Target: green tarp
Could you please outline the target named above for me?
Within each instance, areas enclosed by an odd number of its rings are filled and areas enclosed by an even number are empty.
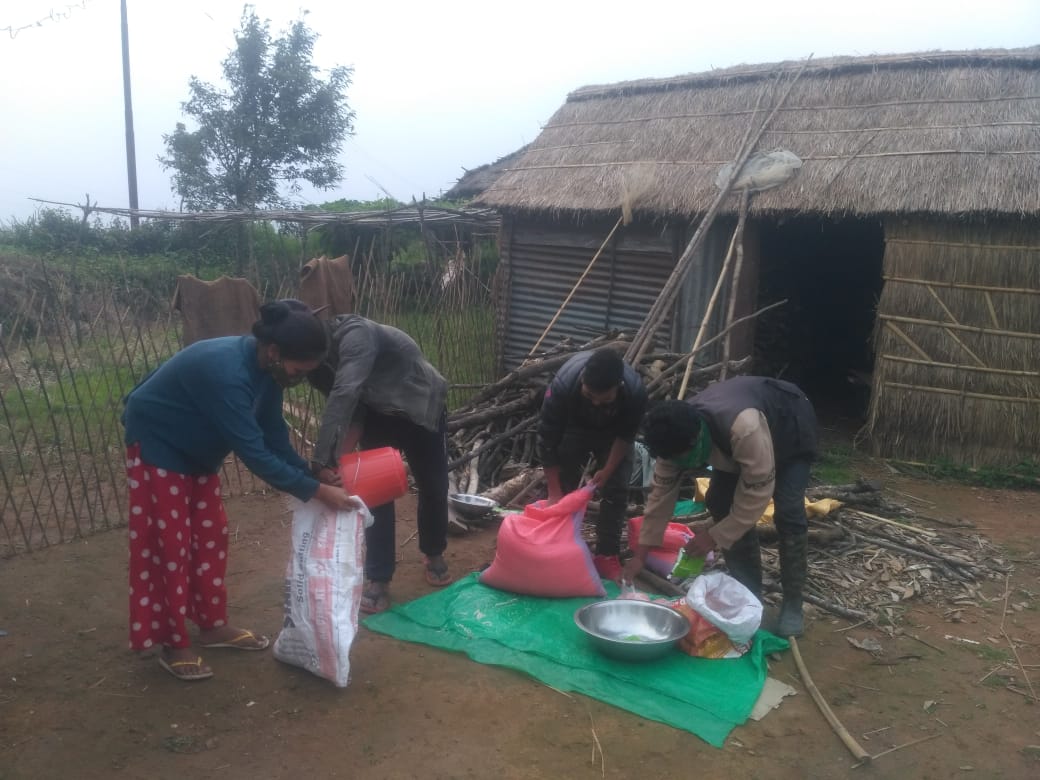
[[[762,630],[757,633],[751,651],[740,659],[712,660],[693,658],[678,650],[660,661],[635,664],[611,660],[592,648],[573,620],[573,613],[594,598],[552,599],[521,596],[480,585],[474,573],[443,590],[365,619],[366,628],[401,639],[465,653],[477,662],[519,670],[559,690],[575,691],[645,717],[693,733],[719,748],[733,727],[746,721],[762,689],[767,673],[765,655],[787,649],[789,643]],[[616,585],[606,583],[609,598],[617,595]]]

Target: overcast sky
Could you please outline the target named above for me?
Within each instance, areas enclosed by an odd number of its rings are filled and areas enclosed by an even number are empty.
[[[824,0],[697,2],[690,0],[551,0],[456,0],[449,2],[314,0],[307,2],[259,0],[253,4],[277,35],[306,8],[308,25],[320,35],[314,54],[317,66],[352,65],[355,77],[347,98],[356,115],[356,134],[344,146],[345,180],[330,192],[305,191],[305,202],[381,198],[380,185],[400,200],[433,196],[450,187],[465,170],[490,162],[533,140],[570,91],[585,85],[696,72],[743,63],[944,49],[1009,48],[1040,44],[1040,0],[873,0],[861,3]],[[0,19],[0,220],[25,219],[38,207],[29,197],[81,203],[87,194],[102,206],[127,206],[119,0],[1,0]],[[140,208],[177,209],[178,203],[157,157],[165,152],[161,136],[174,130],[192,75],[219,85],[221,62],[231,48],[243,5],[229,0],[127,0]]]

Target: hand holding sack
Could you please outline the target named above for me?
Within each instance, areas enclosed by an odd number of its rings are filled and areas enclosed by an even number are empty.
[[[301,667],[342,687],[348,685],[350,668],[349,651],[358,631],[358,615],[364,579],[364,529],[372,524],[373,519],[367,508],[337,511],[318,501],[293,502],[292,555],[287,566],[284,625],[273,646],[274,657],[286,663]]]

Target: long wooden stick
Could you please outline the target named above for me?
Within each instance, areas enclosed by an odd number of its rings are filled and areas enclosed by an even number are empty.
[[[682,400],[685,396],[694,362],[694,357],[699,349],[714,310],[715,305],[728,274],[730,263],[734,255],[734,251],[741,234],[740,224],[734,232],[713,291],[707,305],[687,361],[685,370],[678,394],[677,399]]]
[[[895,752],[904,748],[942,736],[942,733],[936,733],[907,742],[888,749],[869,757],[857,764],[850,768],[856,768],[882,756]]]
[[[788,84],[773,110],[759,128],[753,139],[749,141],[746,133],[734,163],[733,174],[725,183],[708,209],[687,245],[633,340],[624,357],[631,363],[638,363],[649,347],[652,338],[668,307],[672,305],[682,282],[697,257],[698,250],[714,220],[716,214],[731,191],[732,184],[768,126],[808,64],[808,58]]]
[[[587,265],[583,272],[575,283],[566,297],[534,345],[529,352],[533,354],[553,327],[576,292],[618,229],[625,221],[624,213],[617,221]]]
[[[915,527],[872,514],[855,509],[849,509],[848,511],[852,513],[871,520],[903,529],[907,531],[927,537],[933,538],[938,535],[936,532],[925,529]]]
[[[816,686],[811,677],[800,653],[797,641],[794,637],[789,637],[789,642],[798,671],[811,696],[821,712],[833,730],[857,760],[867,764],[872,760],[872,756],[857,742],[837,718]]]
[[[742,194],[736,231],[738,235],[737,246],[736,262],[730,287],[725,324],[727,331],[735,316],[737,302],[743,267],[744,253],[743,235],[750,195],[749,190],[745,189]],[[730,331],[723,342],[722,359],[723,366],[720,376],[720,381],[727,378],[726,365],[729,359],[732,336]]]

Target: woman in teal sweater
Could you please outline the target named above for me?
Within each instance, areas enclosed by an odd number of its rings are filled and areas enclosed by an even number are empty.
[[[185,348],[146,377],[128,396],[124,416],[130,511],[130,647],[140,652],[160,648],[159,665],[181,680],[201,680],[214,675],[193,647],[186,621],[195,622],[201,647],[229,647],[244,650],[264,650],[269,638],[228,625],[225,579],[229,533],[220,488],[219,469],[231,451],[258,477],[305,502],[315,498],[337,509],[352,509],[357,502],[336,484],[319,482],[291,445],[282,412],[283,388],[300,383],[320,362],[328,348],[325,330],[308,307],[296,300],[265,303],[251,336],[208,339]]]

